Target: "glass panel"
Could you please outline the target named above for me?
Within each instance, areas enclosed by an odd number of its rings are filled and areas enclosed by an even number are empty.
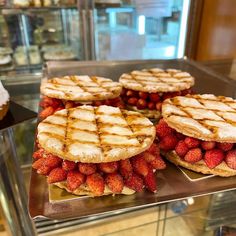
[[[123,5],[119,7],[111,7],[111,5],[105,5],[109,2],[115,2],[113,1],[104,1],[103,7],[97,7],[97,11],[95,13],[95,21],[96,29],[95,33],[96,47],[96,55],[98,60],[109,60],[116,59],[120,60],[125,59],[168,59],[172,58],[183,57],[186,32],[186,26],[189,3],[189,0],[134,0],[132,1],[123,1]]]

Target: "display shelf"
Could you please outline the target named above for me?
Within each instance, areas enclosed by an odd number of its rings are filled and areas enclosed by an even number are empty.
[[[29,211],[32,218],[37,218],[41,216],[54,219],[66,219],[104,216],[109,215],[109,216],[155,206],[160,204],[187,198],[212,194],[218,192],[228,191],[236,188],[236,177],[223,178],[221,177],[213,177],[193,182],[188,179],[181,171],[169,162],[167,169],[162,171],[157,171],[158,192],[155,194],[148,192],[137,193],[129,196],[114,196],[116,197],[107,196],[95,198],[84,197],[62,202],[54,203],[49,203],[48,190],[48,186],[45,177],[38,175],[35,170],[32,170],[30,189]],[[196,63],[186,60],[176,60],[160,61],[151,60],[147,61],[133,61],[111,62],[70,62],[70,64],[65,64],[65,62],[47,62],[47,77],[72,74],[83,74],[103,76],[117,80],[122,73],[137,69],[157,67],[164,68],[174,68],[189,72],[195,77],[196,81],[195,90],[200,93],[212,93],[221,95],[234,96],[235,87],[231,84],[229,79],[218,76],[215,72],[210,71]]]

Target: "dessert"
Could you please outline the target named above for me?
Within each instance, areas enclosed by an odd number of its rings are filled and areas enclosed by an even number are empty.
[[[96,76],[90,76],[84,75],[82,76],[72,75],[58,78],[54,78],[47,80],[43,80],[40,88],[41,92],[44,96],[40,105],[43,109],[39,117],[44,118],[58,110],[65,108],[75,107],[79,105],[86,104],[90,104],[98,106],[104,104],[108,105],[117,106],[123,108],[124,106],[119,96],[122,89],[121,85],[117,82],[115,82],[110,79],[105,78]]]
[[[56,112],[39,123],[37,137],[39,149],[33,155],[34,160],[33,167],[39,174],[47,176],[47,183],[55,185],[77,195],[99,196],[111,194],[131,194],[142,191],[144,187],[153,192],[157,192],[155,170],[164,169],[166,166],[160,155],[157,145],[153,144],[155,136],[155,128],[151,122],[145,117],[139,113],[118,108],[104,105],[97,107],[84,105],[74,108],[65,109]]]
[[[7,112],[9,108],[9,95],[7,91],[3,86],[0,80],[0,120],[2,120],[7,113]]]
[[[11,64],[12,59],[11,61],[11,56],[9,55],[1,55],[0,53],[0,66],[9,64],[10,62]]]
[[[162,113],[163,119],[159,121],[156,127],[157,135],[160,141],[159,146],[164,156],[170,161],[177,165],[182,166],[188,169],[205,174],[212,174],[222,176],[224,177],[236,175],[236,101],[229,97],[217,96],[209,94],[202,95],[195,95],[179,96],[165,100],[162,106]]]
[[[128,108],[132,110],[138,111],[150,118],[160,118],[161,114],[161,106],[164,99],[180,95],[185,95],[191,92],[191,88],[194,84],[194,79],[189,73],[174,69],[167,69],[165,70],[157,68],[153,68],[151,69],[146,69],[139,71],[133,71],[128,74],[122,74],[119,81],[124,88],[122,92],[122,97],[126,103]]]

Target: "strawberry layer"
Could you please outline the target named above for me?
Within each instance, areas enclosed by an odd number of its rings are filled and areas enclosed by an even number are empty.
[[[78,106],[85,105],[83,104],[78,102],[61,100],[60,99],[52,98],[44,96],[41,101],[40,104],[40,108],[41,106],[42,110],[39,115],[41,117],[40,118],[44,119],[49,116],[53,114],[57,111],[67,108],[73,108]],[[117,98],[91,102],[89,103],[95,106],[106,105],[122,108],[124,108],[124,104],[120,97],[117,97]]]
[[[165,151],[173,151],[184,161],[193,164],[202,161],[205,163],[208,168],[213,169],[218,166],[224,161],[230,169],[236,170],[236,143],[225,143],[210,141],[205,141],[187,136],[184,135],[177,132],[173,129],[169,127],[165,121],[162,118],[156,126],[156,130],[157,136],[159,140],[159,146],[161,150]]]
[[[176,92],[156,93],[154,93],[142,92],[123,88],[121,95],[122,98],[125,102],[131,106],[138,107],[136,108],[142,110],[147,109],[152,110],[156,110],[160,111],[162,103],[165,99],[170,98],[177,96],[183,96],[187,94],[191,94],[192,93],[191,88],[189,89],[184,90]]]
[[[37,172],[39,174],[48,176],[48,184],[65,181],[69,190],[73,192],[82,184],[86,184],[94,194],[96,196],[104,195],[105,184],[114,194],[121,193],[125,186],[138,192],[141,191],[144,187],[153,192],[156,192],[156,179],[154,174],[155,170],[164,169],[166,166],[160,155],[159,149],[157,145],[153,144],[148,150],[140,154],[129,159],[114,162],[93,164],[94,163],[83,163],[64,160],[47,152],[41,148],[34,152],[33,156],[35,160],[32,166]]]

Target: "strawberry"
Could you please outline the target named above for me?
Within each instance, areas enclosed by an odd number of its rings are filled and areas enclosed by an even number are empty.
[[[154,169],[161,170],[166,168],[166,164],[162,158],[161,156],[157,156],[154,160],[150,162],[150,164]]]
[[[52,168],[48,166],[43,165],[37,169],[37,173],[43,175],[48,175],[49,173],[52,169]]]
[[[56,108],[61,105],[61,101],[59,99],[51,98],[45,96],[40,103],[40,105],[43,109],[44,108],[51,106],[54,108]]]
[[[185,139],[185,135],[181,134],[183,133],[176,132],[176,134],[175,134],[178,139],[181,140]]]
[[[228,151],[232,149],[234,144],[232,143],[217,143],[217,147],[223,151]]]
[[[171,134],[169,135],[168,135],[162,138],[160,142],[160,149],[165,150],[163,151],[167,151],[175,149],[176,144],[177,146],[178,140],[175,135]]]
[[[114,161],[114,162],[103,163],[99,163],[98,166],[101,171],[105,173],[113,173],[117,171],[118,169],[118,162]]]
[[[155,160],[155,159],[157,155],[154,155],[149,152],[145,151],[147,152],[145,152],[141,154],[140,154],[144,159],[145,161],[149,163],[154,160]]]
[[[85,182],[85,175],[82,174],[78,171],[72,170],[68,172],[67,177],[67,185],[68,189],[72,191],[73,191],[80,187],[79,186]]]
[[[59,167],[52,169],[49,174],[48,177],[47,181],[49,184],[62,181],[66,179],[67,175],[67,172],[61,168]]]
[[[43,151],[45,150],[41,148],[39,149],[33,153],[33,158],[36,159],[42,158],[45,151]]]
[[[166,122],[165,122],[162,118],[156,126],[156,131],[157,135],[159,138],[163,138],[165,136],[169,135],[173,133],[173,129],[168,126]]]
[[[132,189],[138,192],[141,192],[144,186],[143,179],[136,174],[134,172],[129,178],[125,180],[125,186],[127,186],[127,187]]]
[[[61,110],[65,109],[65,107],[59,106],[61,107],[57,107],[54,111],[54,113]]]
[[[148,102],[148,109],[151,110],[155,110],[156,108],[156,104],[153,102]]]
[[[78,167],[79,171],[83,174],[88,175],[94,174],[97,170],[97,168],[96,164],[90,163],[78,163]]]
[[[73,101],[68,101],[65,103],[65,107],[66,109],[73,108],[75,105]]]
[[[215,168],[218,165],[222,162],[224,158],[224,154],[222,150],[216,148],[211,150],[206,151],[205,155],[204,156],[204,160],[207,166],[211,169]]]
[[[52,169],[60,166],[62,162],[62,159],[54,155],[50,154],[49,153],[45,159],[45,165],[51,167]]]
[[[123,101],[119,101],[121,102],[115,103],[117,104],[112,106],[119,107],[120,109],[124,109],[125,107],[125,105]]]
[[[126,95],[128,97],[137,97],[137,92],[133,90],[127,90]]]
[[[156,110],[161,111],[162,106],[162,102],[157,102],[156,105]]]
[[[148,172],[148,165],[144,158],[140,156],[136,156],[136,157],[131,158],[131,162],[134,170],[137,174],[143,175],[141,176],[146,176]]]
[[[191,89],[190,87],[190,89],[186,89],[181,91],[181,95],[184,96],[188,94],[192,94],[193,93]]]
[[[153,172],[152,168],[149,168],[149,172],[148,173],[144,178],[144,183],[146,188],[152,192],[156,193],[157,192],[157,188],[156,177],[154,173]]]
[[[43,166],[45,162],[45,158],[42,158],[38,159],[35,161],[34,162],[32,165],[32,168],[37,169],[38,169],[42,166]]]
[[[187,145],[184,141],[185,140],[180,140],[177,144],[175,148],[175,151],[178,156],[182,158],[183,157],[184,157],[189,150],[188,146]]]
[[[164,100],[170,98],[172,98],[176,96],[180,96],[182,94],[178,91],[176,92],[169,92],[163,93],[162,99]]]
[[[126,94],[127,90],[124,88],[123,87],[120,95],[121,96],[123,96],[121,97],[126,96]]]
[[[159,102],[160,101],[160,97],[158,93],[150,93],[149,96],[150,100],[155,103]]]
[[[145,100],[148,98],[148,93],[147,92],[143,92],[141,90],[138,94],[140,98],[141,98]]]
[[[213,141],[202,141],[201,143],[201,147],[205,150],[207,151],[208,150],[214,149],[216,145],[217,144]]]
[[[86,183],[91,191],[95,196],[99,196],[103,195],[105,187],[105,183],[103,177],[98,173],[94,173],[94,174],[87,176]]]
[[[129,178],[132,174],[133,172],[133,168],[131,164],[129,159],[125,159],[127,160],[122,160],[118,163],[120,164],[119,171],[124,179],[125,179]]]
[[[111,191],[116,194],[121,193],[123,189],[124,185],[123,179],[121,175],[116,173],[110,173],[112,174],[107,174],[107,176],[105,178],[105,182],[108,186]]]
[[[50,106],[46,108],[40,112],[39,117],[43,119],[44,119],[49,116],[53,114],[54,112],[54,108],[51,106]]]
[[[66,171],[70,171],[75,169],[77,167],[77,163],[73,162],[74,161],[63,160],[62,164],[62,168]]]
[[[202,152],[200,148],[192,148],[194,149],[190,149],[186,154],[184,157],[184,159],[186,162],[193,163],[200,161],[202,158]]]
[[[138,101],[138,98],[134,97],[130,97],[132,98],[129,98],[127,102],[129,102],[127,103],[133,106],[137,106],[136,105]]]
[[[137,108],[143,110],[141,109],[146,109],[147,108],[147,104],[146,100],[145,100],[141,98],[139,100],[138,98],[137,105],[136,103]]]
[[[160,149],[158,145],[154,143],[153,143],[146,152],[149,152],[154,155],[159,156],[160,152]]]
[[[226,155],[225,161],[229,168],[236,170],[236,149],[234,149],[229,151],[228,151]]]
[[[186,137],[184,140],[184,141],[188,147],[189,149],[198,147],[200,145],[200,141],[197,139],[190,137]]]

